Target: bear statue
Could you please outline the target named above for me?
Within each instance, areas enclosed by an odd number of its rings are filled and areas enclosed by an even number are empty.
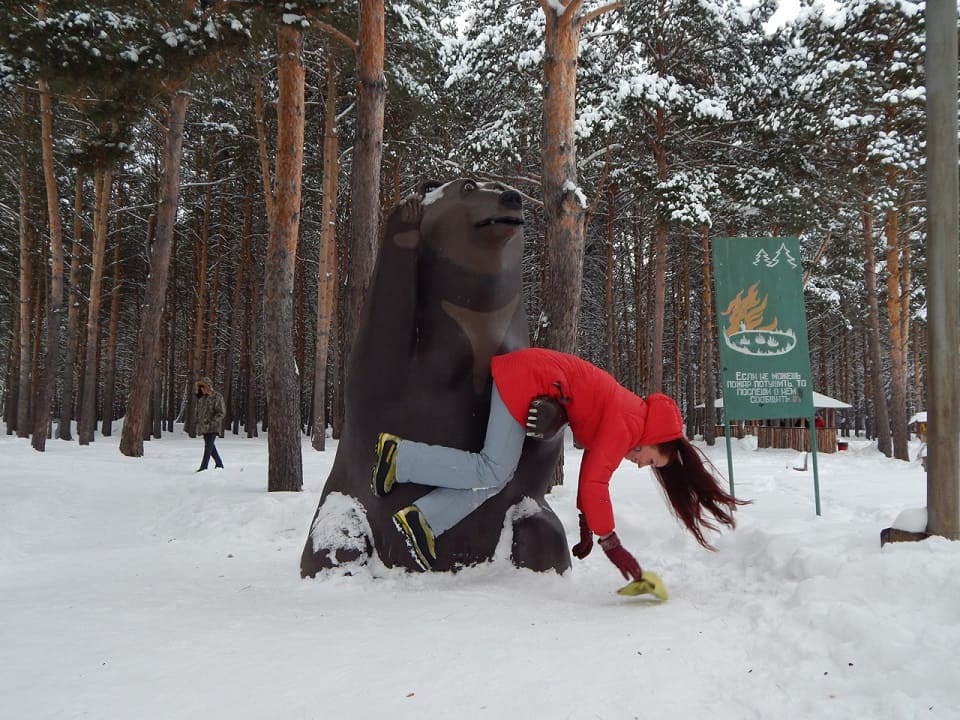
[[[499,183],[463,178],[444,183],[426,183],[389,214],[355,344],[347,369],[345,421],[332,468],[325,483],[301,559],[301,576],[312,577],[324,569],[362,566],[376,553],[385,566],[421,570],[391,516],[432,489],[414,484],[397,485],[390,495],[378,498],[370,487],[378,433],[391,432],[404,438],[478,452],[483,445],[492,388],[489,366],[490,357],[528,346],[526,311],[522,293],[523,199],[519,192]],[[572,564],[563,527],[545,499],[562,447],[562,434],[546,439],[527,438],[515,475],[505,488],[437,540],[433,571],[451,571],[493,559],[503,538],[514,566],[563,573]]]

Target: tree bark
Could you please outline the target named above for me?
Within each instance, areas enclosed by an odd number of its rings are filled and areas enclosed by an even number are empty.
[[[112,183],[112,167],[101,167],[96,170],[94,178],[94,211],[92,261],[87,321],[83,395],[81,401],[78,435],[79,443],[85,445],[93,442],[96,428],[97,410],[96,402],[98,389],[97,379],[102,289],[110,198]]]
[[[40,99],[42,164],[46,191],[48,222],[50,238],[50,285],[48,305],[46,347],[34,417],[32,445],[35,450],[43,452],[50,420],[50,412],[59,368],[60,332],[64,295],[64,260],[61,219],[59,209],[59,196],[54,166],[52,105],[46,79],[38,81]],[[38,19],[45,19],[47,2],[39,2]]]
[[[303,34],[291,25],[281,24],[277,30],[279,91],[277,112],[278,120],[275,183],[277,194],[266,257],[264,289],[264,338],[265,378],[270,427],[268,434],[268,491],[300,491],[302,487],[302,462],[299,425],[300,410],[298,373],[294,363],[293,319],[293,298],[296,252],[299,230],[304,130],[304,71],[302,59]]]
[[[143,438],[149,414],[149,406],[159,347],[160,327],[175,229],[180,186],[180,166],[183,144],[184,122],[191,95],[185,87],[173,93],[168,118],[161,174],[159,203],[154,241],[150,254],[150,272],[145,293],[126,415],[119,451],[126,456],[137,457],[143,456]]]
[[[357,91],[357,124],[351,179],[350,241],[342,330],[346,378],[350,371],[350,358],[359,326],[363,302],[368,292],[374,264],[379,236],[380,212],[379,199],[386,87],[383,71],[385,46],[385,19],[384,0],[361,0],[360,5],[357,57],[358,86]]]
[[[257,294],[257,276],[253,262],[253,252],[250,248],[254,242],[251,238],[246,259],[248,284],[245,305],[245,318],[243,347],[245,348],[243,360],[242,375],[245,402],[244,409],[244,424],[247,438],[258,436],[257,413],[257,389],[254,381],[255,377],[255,366],[258,343],[258,326],[257,308],[259,304],[253,301]]]
[[[609,371],[616,377],[620,377],[617,347],[617,334],[614,279],[615,257],[614,247],[615,239],[616,187],[615,183],[609,183],[606,188],[607,219],[606,224],[604,283],[605,308],[606,324],[605,329]]]
[[[221,274],[223,267],[224,245],[224,234],[223,230],[225,209],[225,199],[222,196],[218,214],[218,225],[215,233],[216,239],[212,259],[208,259],[208,263],[212,262],[213,268],[212,285],[209,294],[206,311],[206,324],[204,348],[204,361],[202,366],[207,374],[213,379],[217,379],[217,339],[219,295]]]
[[[634,369],[635,383],[639,386],[643,385],[647,379],[648,356],[649,344],[647,340],[648,334],[647,318],[643,311],[644,303],[644,286],[643,277],[646,266],[644,255],[641,231],[637,226],[634,236],[634,246],[632,274],[632,287],[634,314],[634,321],[633,325],[635,350]]]
[[[652,304],[653,326],[650,338],[650,373],[648,387],[649,392],[661,392],[663,376],[663,341],[665,321],[666,243],[667,228],[665,219],[658,216],[655,225],[653,254],[654,258],[653,279],[653,300]],[[661,184],[667,180],[668,174],[664,142],[666,135],[666,118],[662,108],[657,108],[656,113],[654,137],[651,141],[651,147],[657,168],[657,180]]]
[[[336,247],[336,215],[339,173],[338,151],[339,143],[336,121],[337,87],[337,70],[332,54],[327,53],[327,83],[323,143],[323,189],[319,257],[317,275],[317,320],[313,388],[313,428],[311,442],[314,449],[320,451],[325,449],[327,395],[326,390],[328,355],[331,339],[331,328],[336,311],[337,268]]]
[[[878,450],[889,457],[891,453],[891,440],[887,404],[883,384],[880,341],[879,304],[877,294],[876,264],[874,247],[872,205],[864,199],[861,214],[865,259],[864,265],[867,302],[867,331],[869,351],[867,356],[871,381],[873,410]],[[868,197],[865,179],[862,183],[864,198]]]
[[[200,218],[199,241],[194,244],[193,264],[194,291],[193,320],[194,324],[191,337],[188,379],[189,391],[186,396],[187,400],[184,425],[186,431],[191,438],[196,437],[195,420],[195,411],[196,399],[193,390],[197,381],[205,375],[213,377],[212,369],[205,366],[204,350],[206,343],[207,327],[206,323],[207,305],[207,273],[208,275],[210,226],[212,211],[212,190],[216,172],[215,150],[211,145],[206,177],[207,181],[202,211]]]
[[[899,244],[899,221],[897,205],[891,204],[885,214],[884,232],[886,243],[885,253],[886,265],[886,308],[888,324],[891,406],[893,410],[891,421],[894,458],[902,460],[909,460],[907,416],[907,357],[909,308],[903,306],[909,303],[909,294],[904,294],[901,282],[901,254]],[[896,193],[897,170],[889,166],[886,172],[888,189]]]
[[[33,234],[29,219],[31,211],[29,171],[26,154],[28,143],[28,133],[27,114],[29,110],[28,91],[24,88],[21,103],[21,143],[18,154],[19,175],[18,180],[19,202],[19,345],[20,353],[17,397],[16,430],[18,438],[27,438],[30,432],[31,368],[31,347],[33,296]]]
[[[58,439],[69,441],[72,439],[72,423],[75,400],[75,381],[80,313],[79,288],[81,284],[81,260],[83,240],[82,233],[83,194],[84,178],[83,173],[78,169],[76,177],[73,214],[70,277],[70,287],[68,299],[67,324],[61,398],[61,410],[58,428]]]
[[[265,204],[268,225],[272,225],[274,212],[274,195],[270,179],[270,167],[266,136],[266,127],[264,117],[263,84],[261,78],[257,77],[255,81],[254,114],[255,125],[257,132],[258,159]]]
[[[700,332],[702,373],[701,372],[704,409],[704,419],[703,436],[708,446],[714,446],[716,439],[715,378],[716,368],[714,363],[715,331],[714,326],[712,284],[712,262],[709,237],[709,229],[705,225],[701,230],[701,248],[702,256],[701,263],[703,278],[703,320]]]
[[[543,334],[545,346],[571,354],[576,351],[578,318],[582,288],[584,245],[584,227],[586,202],[577,180],[575,125],[576,101],[576,78],[581,21],[579,12],[583,0],[573,0],[561,9],[546,1],[541,2],[546,19],[541,153],[546,277],[543,313],[546,323]]]
[[[224,427],[232,427],[233,434],[238,434],[238,421],[239,415],[237,399],[240,394],[235,389],[237,376],[234,371],[237,357],[243,357],[242,347],[238,353],[238,345],[243,339],[243,300],[247,269],[245,260],[248,253],[249,238],[252,226],[252,212],[253,192],[252,183],[248,180],[244,185],[244,192],[242,208],[242,226],[239,247],[237,253],[231,307],[230,333],[224,367],[224,378],[223,391],[227,412]]]
[[[6,434],[10,435],[14,433],[18,386],[17,381],[19,370],[19,324],[20,320],[18,303],[11,303],[9,323],[10,329],[10,340],[5,360],[3,382],[4,394],[2,399],[3,403],[3,421],[6,427]]]
[[[119,232],[114,232],[115,240],[113,260],[113,276],[111,290],[111,306],[106,355],[106,368],[103,385],[104,389],[101,434],[105,437],[112,436],[112,421],[114,417],[115,383],[117,360],[116,354],[118,341],[119,325],[120,291],[121,287],[120,278],[120,252],[121,238]]]
[[[169,275],[166,294],[167,299],[165,308],[167,341],[166,351],[167,355],[166,368],[166,410],[163,415],[167,432],[173,432],[175,427],[176,409],[176,363],[177,351],[176,342],[179,311],[175,300],[178,275],[177,250],[177,236],[174,232],[171,243]],[[156,213],[153,217],[153,229],[151,237],[151,243],[156,235]],[[144,422],[144,440],[148,439],[147,422]],[[157,354],[158,359],[162,357],[161,353],[164,346],[158,345]],[[155,409],[157,413],[161,412],[162,403],[157,403]],[[158,375],[162,368],[158,367],[154,373]],[[163,321],[161,312],[161,325]]]

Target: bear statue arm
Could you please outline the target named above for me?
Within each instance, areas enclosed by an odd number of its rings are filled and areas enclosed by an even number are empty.
[[[410,197],[392,210],[387,219],[382,242],[365,304],[352,366],[376,364],[372,372],[349,372],[350,377],[356,379],[350,390],[351,394],[362,394],[377,398],[404,382],[413,353],[415,338],[415,313],[417,294],[417,263],[419,252],[419,226],[422,213],[422,206],[418,197]]]

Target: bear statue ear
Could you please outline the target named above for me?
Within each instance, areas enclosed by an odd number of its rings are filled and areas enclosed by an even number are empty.
[[[417,194],[421,199],[424,197],[430,192],[444,185],[443,181],[433,180],[431,179],[420,182],[417,188]]]

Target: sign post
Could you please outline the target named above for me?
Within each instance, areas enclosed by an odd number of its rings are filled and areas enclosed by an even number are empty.
[[[730,421],[737,420],[807,418],[811,438],[816,512],[820,516],[820,504],[813,399],[798,238],[715,238],[712,247],[724,417],[726,427],[728,466],[733,493],[733,468],[730,438]]]

